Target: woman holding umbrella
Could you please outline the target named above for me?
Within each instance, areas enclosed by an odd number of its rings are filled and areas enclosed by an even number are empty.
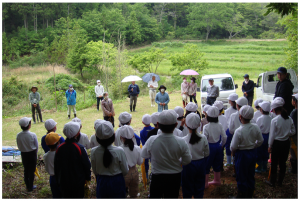
[[[197,88],[197,83],[195,83],[195,79],[193,76],[191,79],[191,83],[189,83],[188,94],[190,98],[190,101],[191,103],[194,98],[194,102],[197,104],[196,96]]]
[[[168,105],[167,105],[169,102],[170,101],[169,96],[167,92],[164,91],[166,91],[166,87],[163,85],[162,84],[158,90],[161,91],[157,93],[156,96],[155,101],[158,105],[158,112],[162,112],[164,110],[168,110]]]

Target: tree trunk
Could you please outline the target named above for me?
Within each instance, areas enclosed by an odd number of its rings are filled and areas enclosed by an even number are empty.
[[[83,74],[82,69],[80,69],[81,77],[82,78],[83,78]]]
[[[24,27],[26,31],[26,18],[24,14]]]
[[[208,27],[206,37],[206,42],[208,40],[209,32],[210,34],[210,29]]]

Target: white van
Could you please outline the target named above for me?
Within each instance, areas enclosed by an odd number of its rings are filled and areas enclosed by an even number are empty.
[[[228,102],[228,96],[232,93],[236,93],[236,89],[238,88],[237,83],[235,86],[232,76],[229,74],[214,74],[212,75],[206,75],[202,76],[201,81],[200,91],[202,92],[200,93],[201,99],[201,111],[203,111],[202,108],[206,105],[207,101],[207,87],[209,84],[208,80],[211,78],[215,79],[214,80],[214,85],[218,86],[219,88],[219,97],[216,99],[223,102],[224,106],[224,110],[230,107],[229,103]]]
[[[257,86],[256,93],[256,98],[262,98],[263,100],[272,102],[273,98],[274,98],[276,85],[279,80],[278,79],[277,75],[277,71],[269,71],[267,72],[261,73],[258,78],[256,88]],[[290,79],[294,86],[293,93],[298,93],[298,89],[297,78],[295,71],[291,69],[290,69],[287,70],[289,80]]]

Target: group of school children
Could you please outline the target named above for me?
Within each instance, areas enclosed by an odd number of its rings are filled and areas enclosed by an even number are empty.
[[[145,162],[146,177],[150,185],[150,198],[178,198],[181,185],[183,198],[203,198],[205,188],[211,185],[221,185],[221,171],[223,167],[224,146],[226,150],[227,166],[234,163],[235,167],[238,190],[237,198],[252,198],[255,187],[254,173],[266,172],[270,152],[272,157],[270,181],[265,182],[274,187],[277,179],[277,166],[279,162],[280,172],[277,185],[282,185],[286,167],[285,163],[288,157],[290,146],[289,137],[295,134],[295,124],[283,108],[284,102],[283,98],[275,98],[271,103],[257,99],[254,104],[257,110],[254,114],[254,108],[250,107],[246,98],[242,97],[238,98],[238,94],[232,93],[228,98],[231,107],[224,111],[222,101],[217,101],[211,106],[207,105],[202,109],[205,117],[201,119],[197,106],[194,102],[187,103],[185,115],[183,108],[178,106],[173,110],[165,110],[160,113],[156,112],[151,115],[145,114],[141,120],[145,127],[140,132],[140,137],[135,134],[131,125],[132,115],[126,111],[119,115],[119,127],[115,132],[111,123],[107,121],[98,119],[94,123],[95,134],[89,140],[87,135],[81,132],[82,125],[80,118],[75,118],[70,122],[65,124],[63,130],[66,139],[56,133],[56,122],[52,119],[48,119],[45,123],[47,134],[42,137],[41,143],[45,153],[44,158],[45,168],[50,176],[49,180],[53,198],[84,198],[84,185],[89,183],[91,179],[91,168],[95,175],[97,184],[96,191],[97,198],[124,198],[128,195],[132,198],[136,198],[138,194],[139,174],[136,166]],[[29,131],[31,127],[31,118],[25,117],[18,121],[23,131],[17,134],[17,144],[21,153],[24,170],[24,179],[28,192],[36,188],[33,184],[37,158],[38,144],[36,134]],[[211,166],[214,172],[214,181],[208,182]],[[298,94],[293,97],[293,103],[297,110]],[[86,150],[91,148],[90,160]],[[151,162],[151,173],[149,176],[149,162]],[[138,146],[142,142],[142,149]]]

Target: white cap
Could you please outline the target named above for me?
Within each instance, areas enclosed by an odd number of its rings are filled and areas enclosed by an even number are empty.
[[[245,97],[241,97],[239,98],[235,101],[237,105],[242,106],[249,104],[248,103],[248,101]]]
[[[213,118],[217,118],[219,115],[219,111],[217,107],[213,106],[212,106],[208,109],[207,114],[208,116]]]
[[[159,115],[161,113],[158,112],[156,112],[152,114],[151,117],[151,121],[153,124],[157,124]]]
[[[49,119],[45,121],[45,127],[47,131],[51,130],[57,125],[57,121],[56,123],[53,119]]]
[[[186,106],[186,110],[188,111],[195,112],[197,111],[198,107],[194,102],[189,102]]]
[[[151,116],[149,114],[145,114],[144,116],[143,114],[142,121],[145,125],[150,125],[151,121]]]
[[[80,124],[78,122],[74,122],[72,121],[70,122],[69,122],[64,125],[63,132],[66,137],[70,139],[77,135],[78,131],[79,133],[80,128]]]
[[[285,103],[284,99],[280,97],[277,97],[272,101],[271,106],[271,110],[276,109],[274,108],[282,107]]]
[[[159,124],[168,125],[176,124],[177,122],[177,113],[173,110],[165,110],[163,111],[159,114],[158,121]]]
[[[251,120],[253,118],[254,114],[254,109],[252,107],[248,105],[244,105],[244,107],[243,105],[239,111],[239,114],[245,119]]]
[[[94,125],[95,131],[99,125],[106,120],[97,119],[98,120],[95,120]]]
[[[232,93],[232,95],[231,93],[227,99],[231,101],[236,101],[238,99],[238,95],[236,93]]]
[[[19,124],[21,127],[27,127],[28,126],[30,121],[31,121],[32,118],[28,117],[24,117],[20,119]]]
[[[263,102],[263,99],[259,98],[254,101],[254,105],[255,107],[259,106],[260,105],[258,104]]]
[[[259,108],[260,106],[262,110],[266,112],[269,112],[270,110],[270,102],[268,101],[264,101],[258,104],[259,106]]]
[[[102,82],[99,80],[97,80],[97,83]]]
[[[179,115],[177,116],[182,117],[184,114],[184,109],[182,107],[178,106],[177,105],[174,109],[174,111]]]
[[[194,113],[191,113],[187,115],[186,119],[186,123],[187,127],[189,127],[191,129],[195,129],[199,127],[200,125],[201,120],[198,114]]]
[[[76,117],[72,119],[72,122],[77,122],[81,124],[79,125],[82,125],[81,120],[78,118]]]
[[[123,125],[125,126],[120,127],[118,132],[120,133],[120,137],[121,136],[124,138],[128,139],[132,139],[134,136],[134,131],[132,127],[128,125]]]
[[[113,127],[111,123],[112,122],[106,121],[101,122],[97,127],[96,132],[96,137],[102,140],[110,138],[112,135],[113,137],[114,131]]]
[[[132,115],[127,112],[124,112],[120,114],[118,120],[119,118],[120,123],[123,124],[127,123],[131,120],[132,116]]]
[[[208,109],[212,106],[209,105],[205,105],[203,108],[203,112],[206,112],[207,114]]]
[[[291,95],[294,96],[298,101],[298,94],[293,94],[295,95]]]
[[[221,101],[215,101],[213,105],[214,106],[218,108],[218,110],[222,110],[223,108],[223,102]]]

